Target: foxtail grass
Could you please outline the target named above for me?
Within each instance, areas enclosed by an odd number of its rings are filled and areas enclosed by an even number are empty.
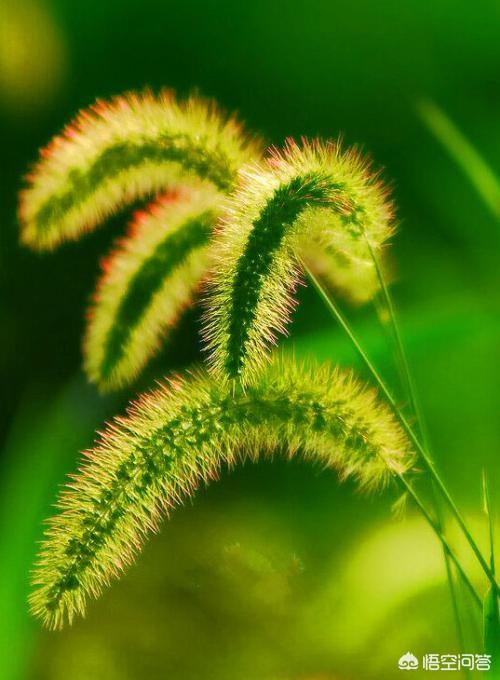
[[[104,261],[104,273],[99,282],[89,314],[84,347],[84,362],[88,377],[104,391],[123,387],[134,379],[157,349],[184,308],[193,302],[193,294],[199,287],[208,269],[208,242],[220,209],[221,196],[234,188],[241,166],[261,156],[261,142],[246,132],[234,116],[227,116],[213,103],[195,96],[179,101],[171,91],[164,90],[158,96],[149,92],[124,94],[109,101],[100,101],[82,112],[43,150],[27,179],[27,187],[21,192],[19,208],[22,242],[35,250],[50,250],[69,240],[74,240],[97,227],[113,214],[126,208],[138,199],[159,195],[142,213],[135,216],[129,228],[129,234]],[[176,201],[162,199],[166,192],[182,194],[184,198]]]
[[[353,477],[362,489],[379,489],[387,484],[393,474],[402,475],[413,466],[412,449],[404,433],[384,404],[349,374],[324,366],[304,366],[289,358],[276,359],[246,390],[234,392],[229,381],[217,381],[205,371],[171,379],[157,390],[140,398],[131,406],[127,417],[117,419],[109,425],[94,449],[85,453],[83,466],[69,482],[58,501],[59,514],[50,521],[34,577],[35,590],[31,597],[31,610],[51,628],[59,628],[77,614],[83,614],[88,596],[97,597],[106,585],[131,563],[150,532],[158,529],[161,519],[185,498],[193,495],[200,483],[216,479],[222,465],[232,467],[241,461],[281,453],[288,457],[298,455],[325,468],[336,469],[341,479]]]
[[[21,239],[30,247],[44,251],[79,237],[137,199],[153,198],[148,208],[133,217],[129,232],[103,264],[104,271],[90,309],[84,346],[86,374],[104,390],[122,387],[136,378],[203,281],[207,280],[202,331],[208,355],[209,368],[169,379],[163,386],[132,403],[127,416],[112,421],[58,499],[59,513],[50,522],[34,576],[31,610],[53,629],[84,613],[88,597],[95,597],[133,561],[150,532],[157,530],[163,517],[204,483],[217,478],[220,468],[278,453],[291,457],[297,455],[356,480],[362,489],[381,489],[393,477],[412,498],[443,546],[453,599],[452,565],[477,605],[483,602],[444,533],[440,505],[432,514],[408,474],[418,461],[424,466],[444,505],[456,520],[492,587],[484,601],[485,642],[498,633],[498,594],[493,553],[488,564],[431,458],[414,385],[381,260],[394,228],[394,211],[386,188],[365,158],[337,142],[288,142],[282,151],[272,149],[263,159],[260,145],[237,122],[197,96],[179,103],[169,91],[156,96],[146,93],[124,95],[84,111],[43,153],[28,179],[20,201]],[[379,392],[378,396],[349,375],[329,367],[303,366],[288,358],[268,360],[271,348],[285,331],[295,302],[294,289],[307,276],[357,350]],[[367,302],[380,293],[388,315],[411,414],[402,411],[393,393],[371,361],[324,283],[353,303]]]
[[[240,167],[258,155],[261,146],[245,133],[236,119],[222,114],[214,103],[194,97],[179,102],[170,91],[164,90],[157,97],[148,91],[121,95],[109,101],[100,101],[78,115],[40,154],[40,158],[27,178],[27,185],[21,195],[19,212],[22,242],[37,250],[53,249],[66,240],[72,240],[93,229],[108,217],[135,200],[167,189],[178,183],[188,184],[204,180],[224,193],[234,185]]]
[[[145,210],[135,214],[126,237],[120,240],[117,247],[103,262],[103,273],[87,315],[88,320],[84,348],[85,367],[88,377],[105,391],[122,387],[134,379],[152,355],[157,351],[168,332],[175,324],[180,313],[193,302],[195,293],[206,274],[210,257],[210,236],[219,211],[220,197],[213,189],[201,188],[185,189],[163,196]]]
[[[290,140],[283,152],[275,150],[265,162],[242,170],[240,185],[230,200],[216,241],[215,262],[205,320],[204,335],[208,346],[209,360],[217,374],[246,383],[259,372],[269,348],[276,341],[278,333],[284,333],[294,304],[293,292],[301,276],[301,252],[307,251],[309,242],[319,241],[350,257],[370,257],[366,245],[366,238],[376,250],[392,235],[392,208],[386,190],[368,164],[355,150],[343,151],[338,143],[306,142],[299,146]],[[352,284],[359,285],[353,276]]]

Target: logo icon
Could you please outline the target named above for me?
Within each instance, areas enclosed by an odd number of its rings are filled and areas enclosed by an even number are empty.
[[[408,652],[399,658],[398,666],[400,670],[414,670],[418,669],[419,665],[418,660],[412,653]]]

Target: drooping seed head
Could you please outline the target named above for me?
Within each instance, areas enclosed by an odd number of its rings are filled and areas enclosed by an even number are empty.
[[[242,164],[256,158],[260,145],[245,134],[237,121],[222,114],[213,103],[194,97],[178,102],[171,91],[162,91],[157,97],[146,90],[143,94],[129,93],[107,101],[99,101],[93,106],[81,112],[74,121],[41,152],[40,159],[27,179],[28,185],[21,195],[19,212],[22,242],[36,249],[52,249],[63,241],[77,238],[84,232],[95,228],[100,222],[137,198],[164,191],[176,183],[204,180],[224,192],[230,189]]]
[[[88,322],[84,344],[85,369],[91,381],[96,383],[104,390],[115,389],[133,380],[156,351],[184,308],[193,301],[193,296],[207,272],[209,259],[209,241],[213,226],[217,218],[221,197],[215,190],[207,186],[200,186],[195,189],[183,189],[160,198],[146,209],[135,214],[126,237],[103,263],[103,273],[88,314]]]
[[[367,261],[371,249],[378,250],[392,233],[392,213],[386,191],[368,165],[354,150],[343,151],[338,144],[316,142],[299,145],[290,141],[283,152],[273,151],[267,161],[242,169],[240,186],[228,203],[215,245],[217,253],[205,320],[205,336],[213,366],[219,374],[247,383],[259,368],[265,356],[265,349],[276,340],[276,334],[284,332],[294,303],[293,293],[300,276],[301,261],[306,260],[314,267],[313,249],[320,248],[348,261],[349,277],[342,282],[356,287],[363,282],[356,279],[354,263],[358,260]],[[373,279],[368,283],[373,288]]]
[[[93,450],[87,453],[80,471],[71,479],[59,500],[59,513],[50,522],[33,579],[36,588],[31,597],[31,610],[51,628],[58,628],[78,614],[83,614],[88,596],[97,597],[106,585],[131,563],[150,532],[157,530],[162,517],[186,497],[193,494],[199,484],[216,478],[222,465],[231,466],[247,458],[255,461],[259,456],[281,453],[291,457],[299,453],[307,460],[338,471],[340,478],[353,477],[364,488],[382,487],[394,472],[403,473],[412,466],[413,458],[408,442],[390,413],[373,392],[365,389],[352,376],[327,367],[302,366],[287,358],[275,361],[244,391],[233,392],[228,381],[217,382],[204,371],[190,377],[175,379],[132,404],[128,415],[111,423]]]

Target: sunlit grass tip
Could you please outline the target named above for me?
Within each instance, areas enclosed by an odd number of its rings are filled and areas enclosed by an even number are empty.
[[[135,214],[126,237],[120,240],[116,249],[103,262],[103,273],[87,316],[88,320],[84,344],[85,369],[91,381],[97,383],[104,391],[121,387],[133,380],[156,351],[170,328],[174,325],[182,311],[193,301],[193,297],[209,266],[209,242],[213,226],[217,218],[220,196],[213,188],[201,186],[197,188],[184,188],[161,197],[146,209]]]
[[[307,260],[313,270],[316,263],[312,253],[319,247],[325,251],[330,250],[349,264],[350,272],[344,283],[354,287],[353,296],[364,297],[355,289],[366,284],[365,276],[357,277],[354,263],[363,261],[372,268],[370,249],[377,252],[393,233],[393,211],[386,188],[365,158],[353,149],[343,150],[339,143],[316,141],[299,144],[289,141],[283,151],[273,150],[266,161],[247,166],[241,171],[239,187],[229,200],[216,240],[217,252],[205,319],[205,335],[211,363],[218,373],[246,383],[259,368],[266,355],[266,350],[286,328],[294,301],[293,292],[300,278],[301,260]],[[374,273],[371,269],[370,294],[374,291]]]
[[[214,103],[194,96],[178,101],[170,90],[164,90],[157,96],[147,90],[141,93],[128,93],[107,101],[100,101],[80,113],[40,154],[40,158],[27,178],[27,186],[21,194],[19,212],[22,242],[36,249],[52,249],[63,241],[78,238],[82,233],[93,229],[103,220],[136,199],[165,190],[178,181],[185,183],[200,179],[209,182],[222,191],[228,191],[233,185],[239,168],[260,153],[260,144],[245,133],[237,120],[221,112]]]

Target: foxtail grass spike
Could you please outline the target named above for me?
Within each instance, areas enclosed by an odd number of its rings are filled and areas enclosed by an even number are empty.
[[[354,477],[362,488],[382,487],[395,473],[404,473],[413,465],[413,458],[408,441],[388,410],[371,390],[366,390],[350,375],[325,366],[299,366],[291,359],[280,359],[273,362],[245,391],[237,389],[228,381],[217,381],[204,371],[185,378],[177,378],[140,399],[131,406],[127,417],[117,419],[109,425],[94,449],[87,453],[81,470],[70,480],[58,503],[60,512],[50,522],[34,576],[35,590],[31,597],[31,610],[51,628],[58,628],[84,611],[88,597],[95,597],[132,561],[150,532],[157,530],[162,517],[197,489],[200,483],[216,479],[222,465],[231,467],[240,461],[281,452],[290,457],[299,454],[305,459],[336,470],[341,478]]]
[[[157,97],[147,91],[141,94],[129,93],[107,101],[99,101],[93,106],[81,112],[74,121],[41,152],[41,156],[28,178],[27,188],[22,192],[19,211],[22,242],[38,250],[54,248],[63,241],[77,239],[83,232],[92,230],[103,220],[136,199],[166,190],[174,183],[189,183],[205,180],[224,193],[231,189],[241,165],[256,158],[259,145],[245,134],[237,121],[222,114],[214,104],[194,96],[178,103],[171,91],[162,91]]]
[[[258,370],[265,356],[267,347],[276,341],[276,333],[284,333],[294,303],[293,292],[300,279],[299,258],[307,257],[312,244],[320,243],[322,248],[330,248],[354,262],[358,258],[369,259],[369,246],[377,251],[392,234],[392,209],[387,197],[387,192],[369,166],[354,150],[343,151],[338,143],[306,142],[299,146],[291,140],[283,152],[274,151],[266,162],[248,167],[242,171],[240,185],[230,201],[216,242],[217,252],[210,298],[207,305],[205,335],[212,364],[218,373],[247,383]],[[353,275],[352,284],[359,284]]]
[[[135,378],[159,346],[169,328],[175,323],[182,310],[192,302],[193,295],[207,271],[209,258],[209,240],[217,215],[221,196],[213,189],[206,187],[190,190],[184,189],[160,198],[145,211],[136,213],[130,227],[128,236],[120,241],[118,247],[103,263],[103,275],[98,285],[93,304],[88,314],[88,323],[84,345],[85,368],[89,378],[104,390],[119,388]]]

